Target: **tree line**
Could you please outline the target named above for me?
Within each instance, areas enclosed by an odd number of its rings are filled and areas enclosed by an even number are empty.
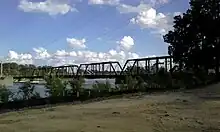
[[[7,76],[7,75],[18,76],[16,75],[22,76],[22,75],[24,76],[28,74],[32,74],[34,69],[50,68],[50,66],[38,66],[31,64],[24,64],[26,65],[14,63],[13,62],[11,63],[3,63],[3,74]]]

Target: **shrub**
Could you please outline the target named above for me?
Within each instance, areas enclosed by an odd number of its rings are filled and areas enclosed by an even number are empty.
[[[85,82],[84,78],[81,77],[77,79],[75,77],[73,80],[69,81],[69,85],[70,83],[72,93],[76,93],[77,91],[81,91],[83,89],[83,85]]]
[[[135,89],[137,85],[137,81],[138,82],[136,78],[134,78],[131,76],[127,76],[126,75],[124,84],[126,85],[127,89],[132,90],[130,89]]]
[[[92,90],[96,92],[95,93],[96,95],[94,96],[99,97],[107,96],[111,95],[111,94],[113,91],[113,89],[109,81],[107,79],[105,83],[101,83],[97,81],[92,85]]]
[[[33,85],[29,82],[25,82],[22,86],[19,87],[19,93],[23,94],[22,95],[22,99],[25,100],[27,100],[35,98],[40,98],[40,94],[33,90],[35,90],[35,85]]]
[[[47,90],[46,89],[47,94],[48,92],[50,96],[54,97],[58,97],[65,96],[66,86],[67,88],[67,83],[62,81],[62,79],[54,76],[50,77],[45,77],[46,84],[45,86]]]
[[[9,99],[12,95],[12,92],[3,85],[0,85],[0,101],[1,103],[5,103],[9,101]]]

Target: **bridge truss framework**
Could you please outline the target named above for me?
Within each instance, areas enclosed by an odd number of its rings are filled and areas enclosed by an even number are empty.
[[[125,62],[123,66],[121,66],[119,62],[115,61],[114,61],[95,63],[84,64],[76,65],[61,66],[55,67],[46,67],[31,69],[27,69],[26,73],[28,73],[23,76],[14,76],[15,79],[28,78],[26,79],[43,78],[46,76],[54,76],[66,78],[73,78],[82,77],[90,79],[101,78],[116,78],[120,76],[131,75],[136,76],[146,74],[153,74],[158,72],[161,67],[162,67],[166,70],[165,71],[169,72],[170,68],[171,70],[175,64],[173,62],[173,57],[171,56],[163,56],[159,57],[142,58],[136,59],[130,59]]]

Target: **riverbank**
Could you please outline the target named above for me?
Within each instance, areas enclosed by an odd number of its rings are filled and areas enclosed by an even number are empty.
[[[94,132],[100,131],[111,132],[113,131],[118,132],[156,132],[154,131],[163,132],[180,132],[184,131],[195,132],[199,131],[210,132],[215,132],[220,131],[220,112],[219,114],[220,106],[220,89],[219,90],[220,84],[212,85],[205,89],[190,90],[172,93],[170,92],[153,94],[144,96],[125,97],[120,99],[113,99],[97,102],[87,104],[69,105],[65,105],[53,107],[38,109],[26,110],[18,112],[13,112],[2,114],[0,116],[0,128],[1,132],[10,132],[14,131],[19,132],[38,131],[45,132],[49,131],[51,132],[60,131],[71,132],[69,131]]]

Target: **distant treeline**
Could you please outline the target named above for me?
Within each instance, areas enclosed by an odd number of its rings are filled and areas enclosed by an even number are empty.
[[[6,75],[26,75],[29,71],[31,75],[32,71],[33,73],[33,69],[41,68],[46,67],[44,68],[48,68],[51,66],[36,66],[32,64],[28,64],[30,65],[26,64],[25,65],[14,63],[4,63],[3,66],[3,74]]]

